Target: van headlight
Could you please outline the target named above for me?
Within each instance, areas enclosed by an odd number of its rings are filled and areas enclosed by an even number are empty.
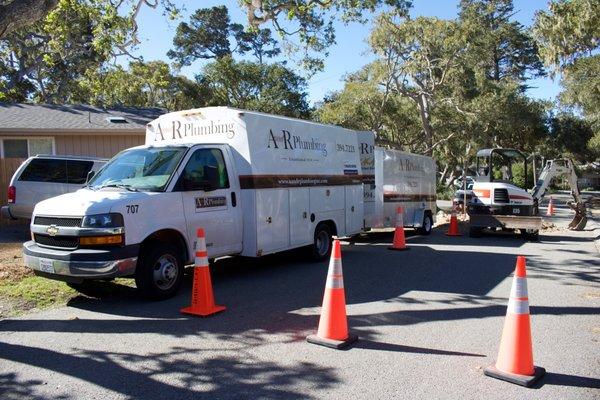
[[[85,216],[82,223],[82,227],[87,228],[115,228],[124,226],[124,220],[122,214],[116,213],[108,213],[106,214],[101,214]]]

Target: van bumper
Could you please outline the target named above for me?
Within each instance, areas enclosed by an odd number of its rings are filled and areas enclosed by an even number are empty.
[[[23,244],[23,252],[25,265],[33,270],[37,274],[52,279],[76,283],[88,279],[109,279],[122,276],[129,276],[135,273],[140,245],[135,245],[106,249],[81,249],[70,251],[51,249],[38,246],[35,242],[29,241]]]

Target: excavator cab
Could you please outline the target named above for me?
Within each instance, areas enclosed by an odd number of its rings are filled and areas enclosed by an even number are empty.
[[[519,151],[514,149],[509,149],[496,148],[492,149],[485,149],[477,151],[476,170],[477,174],[476,181],[481,182],[500,182],[514,185],[523,189],[528,188],[527,159],[526,155]]]

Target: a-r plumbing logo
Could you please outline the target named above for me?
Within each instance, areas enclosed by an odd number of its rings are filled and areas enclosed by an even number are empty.
[[[269,129],[268,137],[267,148],[272,149],[277,149],[294,150],[298,149],[307,150],[312,150],[321,153],[325,158],[328,155],[327,144],[316,140],[313,138],[305,139],[298,135],[294,135],[286,130],[281,130],[281,134],[277,133],[274,133],[272,129]]]
[[[148,125],[150,132],[154,132],[154,141],[172,140],[208,135],[223,135],[228,139],[232,139],[235,135],[235,127],[233,122],[216,120],[204,121],[204,123],[199,123],[196,121],[183,122],[179,120],[174,120],[170,123],[162,124],[160,122],[156,124],[156,127],[151,124]]]

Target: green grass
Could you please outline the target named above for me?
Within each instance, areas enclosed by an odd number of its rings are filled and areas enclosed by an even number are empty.
[[[46,308],[57,305],[64,305],[78,293],[62,282],[47,279],[35,276],[29,276],[19,281],[7,282],[0,283],[0,298],[6,298],[14,300],[19,304],[24,303],[23,305],[12,311],[19,313],[26,310],[20,308],[32,309],[30,308]]]
[[[29,276],[20,280],[0,282],[0,301],[5,298],[11,303],[8,311],[5,310],[6,316],[11,316],[20,315],[32,309],[43,309],[64,306],[72,299],[79,295],[79,292],[68,286],[66,283],[36,276]],[[119,296],[131,291],[135,284],[132,279],[126,279],[120,278],[110,282],[97,282],[93,284],[94,296],[102,297]]]

